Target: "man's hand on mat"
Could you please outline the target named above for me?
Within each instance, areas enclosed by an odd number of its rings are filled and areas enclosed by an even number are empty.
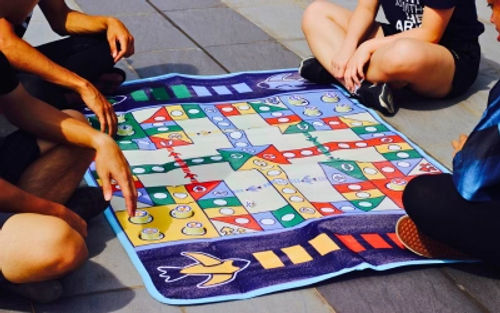
[[[127,57],[131,56],[134,52],[134,38],[122,22],[116,18],[110,17],[107,23],[107,39],[110,46],[111,54],[115,63],[119,61],[123,57]]]
[[[98,119],[100,124],[100,128],[101,132],[107,132],[111,137],[116,133],[118,121],[113,107],[105,97],[98,91],[96,87],[89,83],[79,91],[81,97],[89,109],[91,109],[96,115]]]
[[[364,69],[365,65],[369,62],[371,56],[371,52],[365,45],[361,44],[350,59],[347,65],[344,77],[345,82],[345,86],[350,92],[354,92],[357,86],[360,86],[361,82],[364,78]]]
[[[464,134],[461,134],[457,140],[453,140],[452,142],[452,146],[454,149],[455,150],[453,155],[457,155],[455,154],[462,150],[463,147],[468,138],[469,137]]]
[[[66,207],[58,204],[56,208],[54,208],[51,215],[58,217],[62,219],[85,238],[87,237],[87,223],[77,214]]]
[[[97,174],[101,180],[104,197],[107,201],[110,201],[112,196],[112,186],[111,179],[115,180],[125,200],[127,209],[129,216],[134,216],[137,205],[137,192],[129,166],[123,154],[114,140],[111,137],[105,136],[100,140],[96,153],[95,161]]]

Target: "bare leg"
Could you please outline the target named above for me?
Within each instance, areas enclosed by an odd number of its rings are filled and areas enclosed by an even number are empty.
[[[455,65],[453,57],[449,50],[442,46],[412,39],[399,39],[392,44],[384,46],[375,51],[371,59],[366,75],[367,80],[373,82],[395,82],[394,87],[401,87],[406,85],[419,94],[431,97],[443,97],[447,95],[450,90],[455,70]]]
[[[342,45],[345,38],[349,22],[352,16],[352,12],[342,7],[327,1],[316,0],[305,10],[302,21],[302,28],[309,46],[313,54],[320,63],[330,72],[331,68],[330,64],[335,58]],[[378,24],[374,22],[371,30],[369,31],[366,39],[373,38],[376,36],[383,36],[382,30]]]
[[[39,139],[39,145],[41,153],[41,157],[29,166],[22,175],[17,185],[24,190],[41,197],[60,203],[65,203],[72,194],[80,182],[86,170],[94,157],[94,151],[80,147],[65,145],[59,145],[45,141]],[[86,120],[81,114],[75,111],[68,110],[63,112],[81,120]]]
[[[17,214],[8,219],[3,226],[0,232],[0,270],[6,279],[14,283],[22,283],[37,282],[57,278],[75,269],[86,260],[88,253],[83,238],[65,222],[58,218],[46,215],[25,213],[26,214]]]

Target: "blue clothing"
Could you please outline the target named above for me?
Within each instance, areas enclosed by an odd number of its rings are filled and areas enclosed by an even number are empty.
[[[499,80],[490,92],[488,100],[488,106],[481,119],[470,135],[461,151],[457,153],[453,161],[453,180],[458,191],[466,200],[473,201],[487,201],[500,200],[500,82]]]

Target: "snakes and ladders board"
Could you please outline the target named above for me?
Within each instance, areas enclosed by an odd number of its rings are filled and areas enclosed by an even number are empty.
[[[113,184],[114,196],[106,216],[142,277],[151,295],[159,301],[171,304],[193,304],[246,298],[314,283],[355,270],[367,269],[384,270],[404,265],[440,263],[444,260],[423,260],[403,248],[394,231],[396,221],[402,214],[402,192],[409,181],[417,175],[439,173],[446,170],[405,137],[336,86],[313,84],[303,79],[293,69],[268,72],[253,72],[216,76],[188,76],[175,74],[130,82],[110,98],[119,117],[117,142],[130,164],[139,196],[136,216],[129,218],[119,187]],[[92,166],[87,175],[88,183],[100,184]],[[89,114],[89,121],[98,129],[97,119]]]

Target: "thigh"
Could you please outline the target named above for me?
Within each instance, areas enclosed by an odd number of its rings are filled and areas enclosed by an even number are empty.
[[[471,202],[463,199],[456,189],[450,174],[440,174],[438,175],[428,175],[420,176],[410,181],[403,194],[403,201],[405,209],[409,215],[423,232],[434,238],[473,255],[488,258],[500,255],[500,249],[496,239],[500,233],[498,222],[500,218],[500,202]]]
[[[79,35],[77,36],[71,36],[67,38],[42,45],[36,48],[53,61],[66,68],[74,72],[88,80],[93,81],[97,79],[101,74],[110,70],[114,65],[109,46],[106,37],[102,35]]]
[[[386,81],[405,82],[414,91],[422,95],[437,98],[446,96],[451,90],[453,78],[455,70],[455,62],[452,54],[448,49],[440,45],[407,38],[397,40],[376,50],[372,57],[368,71],[367,76],[375,74],[379,77],[374,81]],[[370,73],[374,69],[379,73]]]

